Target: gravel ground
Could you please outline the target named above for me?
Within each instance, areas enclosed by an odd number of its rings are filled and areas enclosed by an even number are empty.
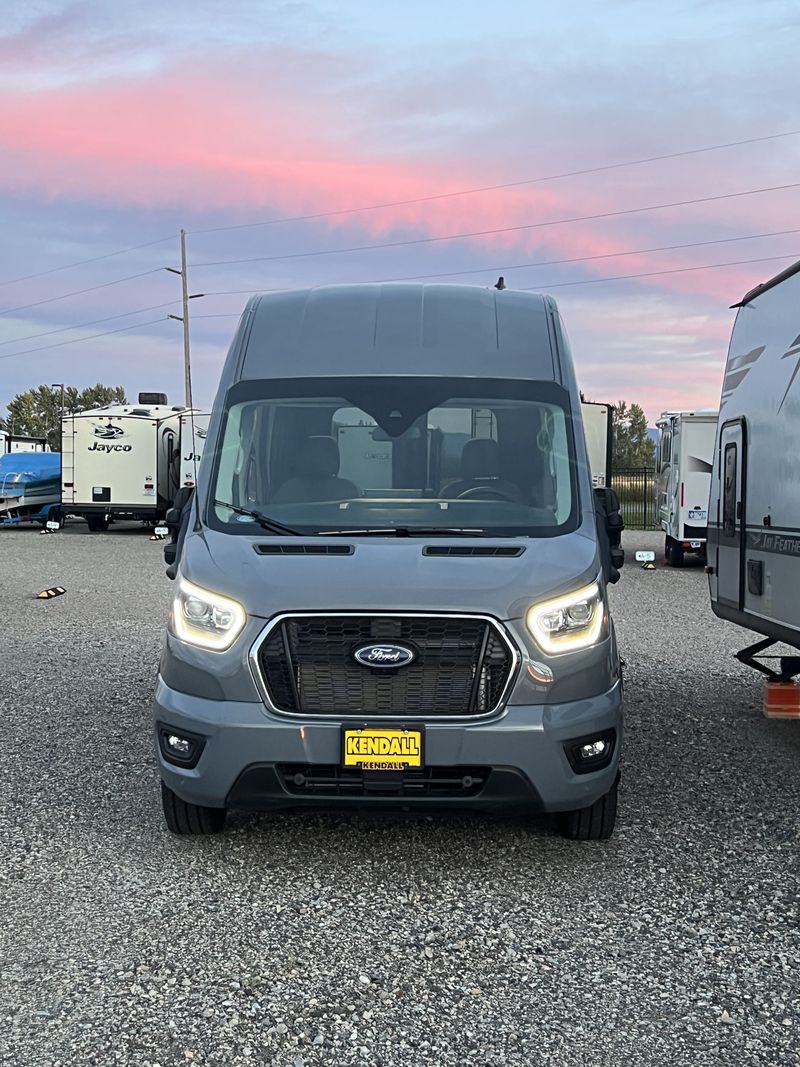
[[[702,569],[644,571],[630,563],[612,595],[627,672],[627,736],[618,834],[608,843],[580,844],[561,840],[550,823],[465,818],[234,816],[220,839],[175,839],[162,826],[149,733],[149,705],[170,586],[163,576],[160,547],[135,528],[91,536],[78,524],[51,538],[26,531],[0,531],[0,603],[3,611],[0,769],[0,1063],[16,1067],[312,1065],[693,1065],[800,1064],[798,845],[800,725],[766,721],[760,713],[760,680],[731,657],[748,636],[711,616]],[[32,595],[52,583],[65,585],[68,595],[45,603]],[[630,534],[626,548],[658,547],[658,535]]]

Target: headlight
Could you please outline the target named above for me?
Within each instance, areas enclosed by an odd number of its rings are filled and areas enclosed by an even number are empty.
[[[179,583],[171,614],[172,629],[175,636],[192,645],[215,651],[225,651],[234,643],[244,627],[246,620],[246,613],[242,605],[236,601],[204,589],[182,578]]]
[[[537,604],[528,611],[526,619],[528,628],[542,649],[550,654],[573,651],[589,647],[597,643],[604,629],[605,607],[599,584],[595,582],[572,593]]]

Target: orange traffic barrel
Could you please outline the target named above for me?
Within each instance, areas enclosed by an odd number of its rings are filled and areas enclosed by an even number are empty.
[[[764,689],[763,704],[764,715],[771,718],[800,719],[800,685],[793,681],[779,681],[771,680],[766,682]]]

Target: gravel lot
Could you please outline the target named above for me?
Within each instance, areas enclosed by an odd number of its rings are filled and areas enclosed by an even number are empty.
[[[79,523],[50,538],[30,530],[0,531],[0,602],[3,616],[0,769],[0,1063],[22,1067],[312,1065],[730,1065],[800,1063],[798,848],[800,726],[762,718],[759,677],[732,659],[748,636],[711,616],[702,569],[644,571],[630,562],[613,594],[627,681],[627,735],[618,833],[608,843],[576,844],[559,838],[550,823],[461,818],[234,816],[221,839],[175,839],[163,829],[149,731],[149,707],[170,585],[163,576],[160,546],[132,527],[92,536]],[[66,586],[68,595],[45,603],[32,596],[53,583]],[[628,534],[627,549],[660,546],[658,535]]]

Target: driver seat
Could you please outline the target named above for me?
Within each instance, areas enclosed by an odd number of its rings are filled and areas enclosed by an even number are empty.
[[[461,478],[443,488],[441,495],[447,499],[456,499],[469,490],[484,488],[488,490],[495,490],[515,502],[521,502],[521,493],[517,485],[501,478],[501,461],[499,445],[497,441],[487,438],[475,438],[467,441],[463,448],[461,458]]]

